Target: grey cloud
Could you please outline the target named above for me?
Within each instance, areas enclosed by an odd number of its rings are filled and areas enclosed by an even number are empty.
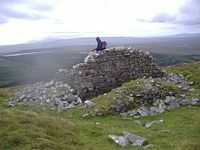
[[[195,18],[188,19],[190,18],[187,19],[174,22],[176,23],[186,25],[200,25],[200,19],[199,21],[200,18],[197,18],[193,19]]]
[[[151,21],[154,22],[172,22],[176,20],[176,16],[172,16],[167,14],[162,13],[164,14],[160,14],[154,17]]]
[[[7,19],[4,17],[0,16],[0,24],[2,24],[7,23]]]
[[[7,19],[10,18],[16,18],[25,19],[29,19],[36,20],[42,18],[42,16],[37,14],[26,13],[10,9],[3,8],[2,7],[0,11],[1,13],[0,15],[1,17],[6,19],[7,17]]]
[[[34,5],[33,4],[32,9],[37,10],[42,12],[47,11],[51,11],[53,9],[51,5],[47,5],[37,4],[39,5]]]
[[[10,18],[24,19],[33,20],[37,20],[45,18],[44,13],[52,10],[53,8],[53,6],[49,5],[44,3],[44,1],[39,3],[38,2],[34,2],[34,0],[1,0],[0,3],[0,24],[7,22]],[[28,12],[24,12],[16,8],[18,7],[15,7],[23,4],[27,7],[29,11]]]
[[[159,14],[155,16],[151,19],[147,20],[148,19],[137,19],[137,21],[141,22],[145,22],[160,23],[170,23],[168,22],[173,23],[175,23],[176,19],[176,16],[172,16],[164,13],[160,13],[162,14]]]
[[[18,3],[25,2],[25,0],[1,0],[0,3],[1,5],[8,4],[14,4]]]
[[[183,13],[189,13],[190,14],[195,13],[195,14],[200,12],[200,1],[198,0],[190,0],[190,1],[186,3],[184,7],[182,7],[180,11]]]
[[[200,23],[200,0],[190,0],[178,11],[180,12],[175,15],[174,16],[166,14],[159,14],[151,19],[152,20],[138,20],[140,21],[147,22],[164,23],[180,24],[187,25],[199,25]]]
[[[191,25],[195,25],[200,24],[200,0],[190,0],[188,3],[187,2],[183,8],[181,8],[179,15],[177,17],[177,22],[179,22],[183,24]]]

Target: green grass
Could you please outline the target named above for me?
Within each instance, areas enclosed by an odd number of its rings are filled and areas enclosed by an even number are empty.
[[[185,76],[184,77],[190,81],[194,82],[194,87],[199,88],[200,90],[200,62],[196,62],[194,63],[182,64],[180,65],[169,67],[166,68],[167,71],[172,72],[177,74],[181,74]]]
[[[155,125],[148,129],[134,123],[135,118],[123,118],[117,115],[110,115],[102,117],[96,117],[85,119],[81,117],[83,114],[88,112],[88,110],[81,108],[73,109],[59,113],[44,107],[34,106],[18,106],[14,108],[9,108],[7,105],[8,97],[13,93],[8,89],[0,89],[0,149],[5,150],[68,150],[142,150],[143,148],[130,146],[123,148],[113,143],[108,137],[109,134],[119,134],[125,131],[133,132],[148,139],[149,142],[155,146],[149,150],[200,150],[200,107],[185,107],[175,110],[154,116],[140,118],[137,120],[146,121],[144,122],[155,120],[163,119],[165,123],[161,124]],[[136,90],[143,84],[142,79],[140,83],[136,84],[137,81],[132,81],[123,85],[120,92],[125,93],[132,90]],[[198,87],[199,78],[194,76],[191,67],[190,70],[190,80],[197,79],[194,86]],[[100,107],[108,105],[108,101],[102,101],[98,103]],[[169,90],[177,90],[176,87],[165,85],[164,87]],[[178,65],[177,67],[179,69],[178,73],[186,72],[186,69],[180,69]],[[101,97],[111,98],[113,97],[110,93]],[[168,68],[168,70],[176,71],[175,67]],[[196,73],[200,70],[194,69]],[[184,66],[188,67],[189,64]]]
[[[124,131],[132,132],[147,138],[154,146],[153,150],[199,150],[200,148],[200,108],[198,107],[186,107],[155,116],[141,118],[138,120],[149,121],[161,119],[165,119],[163,124],[156,125],[151,128],[147,129],[134,123],[134,118],[122,118],[118,116],[94,117],[95,118],[85,119],[81,118],[81,115],[86,111],[81,108],[69,110],[65,112],[59,113],[44,108],[36,107],[26,107],[22,106],[14,108],[7,108],[5,104],[6,100],[1,99],[0,124],[0,149],[7,150],[29,150],[34,149],[43,150],[80,150],[78,149],[88,150],[143,150],[139,147],[131,147],[121,148],[108,139],[108,134],[119,134]]]
[[[6,108],[6,102],[1,97],[0,124],[0,149],[5,150],[28,150],[37,149],[54,150],[58,149],[59,150],[72,149],[72,150],[80,148],[81,144],[79,138],[79,131],[71,121],[67,119],[64,119],[55,115],[53,116],[47,113],[40,111],[40,112],[24,110],[19,108]]]
[[[193,82],[194,83],[193,87],[196,89],[194,91],[190,92],[188,96],[191,97],[200,97],[200,62],[194,62],[196,63],[191,63],[178,65],[165,68],[166,71],[168,72],[172,72],[177,74],[181,74],[189,81]]]

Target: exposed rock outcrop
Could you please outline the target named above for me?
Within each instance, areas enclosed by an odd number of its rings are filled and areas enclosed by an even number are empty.
[[[70,80],[68,82],[71,86],[73,88],[76,90],[78,95],[84,100],[98,95],[107,92],[112,89],[115,88],[125,82],[134,79],[144,77],[162,77],[164,73],[161,70],[153,61],[152,56],[147,52],[146,52],[132,48],[123,48],[110,48],[98,53],[94,52],[90,52],[88,56],[85,59],[84,63],[79,64],[75,65],[71,71],[67,72],[68,77],[65,77]]]

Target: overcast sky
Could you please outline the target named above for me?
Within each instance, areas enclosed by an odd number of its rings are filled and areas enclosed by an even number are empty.
[[[0,0],[0,45],[14,44],[41,40],[45,39],[81,37],[102,36],[132,36],[136,37],[140,36],[161,36],[173,34],[188,33],[200,33],[200,0]]]

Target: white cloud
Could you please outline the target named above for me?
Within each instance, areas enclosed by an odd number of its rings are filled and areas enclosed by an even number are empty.
[[[38,40],[46,38],[57,37],[63,38],[81,36],[97,36],[95,35],[104,36],[153,36],[170,34],[173,32],[179,32],[176,25],[168,23],[163,23],[141,22],[137,20],[149,20],[159,14],[176,15],[182,7],[188,0],[166,0],[168,1],[160,0],[42,0],[17,0],[21,2],[12,4],[12,11],[18,12],[28,15],[27,17],[10,17],[8,22],[0,25],[0,44],[13,44],[32,41],[33,40]],[[28,19],[28,17],[33,18],[35,17],[35,19]],[[13,0],[7,0],[11,2]]]

